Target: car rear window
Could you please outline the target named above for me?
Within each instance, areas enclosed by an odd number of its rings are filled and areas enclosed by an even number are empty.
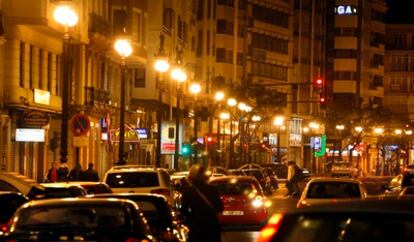
[[[284,224],[284,232],[275,237],[272,241],[285,242],[329,242],[333,241],[352,242],[364,242],[373,241],[377,242],[410,241],[414,241],[414,218],[409,216],[382,214],[349,214],[321,215],[301,215]]]
[[[106,181],[107,184],[112,188],[123,188],[146,187],[154,187],[159,186],[158,175],[156,172],[121,172],[117,173],[112,173],[108,174]]]
[[[253,190],[257,190],[252,183],[248,182],[238,182],[234,183],[222,182],[212,182],[211,185],[215,186],[218,190],[221,195],[246,195],[250,194]]]
[[[60,198],[75,197],[84,196],[85,194],[85,192],[81,189],[76,187],[68,188],[63,188],[47,187],[49,188],[45,188],[46,194],[46,198]]]
[[[306,198],[311,198],[358,198],[361,196],[358,184],[351,183],[331,182],[316,182],[310,184]]]
[[[25,230],[26,229],[59,228],[72,228],[80,226],[90,228],[114,228],[129,227],[129,218],[124,208],[120,207],[96,205],[77,205],[75,206],[56,206],[25,209],[20,216],[16,228]]]

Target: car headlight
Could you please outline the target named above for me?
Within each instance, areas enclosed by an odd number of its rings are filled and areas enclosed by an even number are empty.
[[[260,207],[264,205],[263,198],[260,196],[256,197],[252,202],[252,205],[255,207]]]

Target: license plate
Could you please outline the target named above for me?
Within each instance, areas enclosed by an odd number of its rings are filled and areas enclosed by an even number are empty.
[[[223,211],[223,215],[229,216],[233,216],[235,215],[237,216],[244,215],[244,212],[242,211]]]

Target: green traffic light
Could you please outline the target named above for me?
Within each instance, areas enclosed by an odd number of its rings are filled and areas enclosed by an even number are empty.
[[[186,144],[182,146],[182,150],[181,151],[182,155],[189,155],[191,151],[191,149],[189,145],[187,144]]]

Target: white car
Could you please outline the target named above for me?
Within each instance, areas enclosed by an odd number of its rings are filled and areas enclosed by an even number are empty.
[[[298,208],[311,206],[317,204],[333,202],[342,199],[364,199],[367,197],[367,193],[361,182],[357,180],[350,178],[314,178],[308,182],[297,204]]]
[[[126,165],[124,166],[115,166],[106,172],[103,178],[103,182],[109,185],[114,193],[150,193],[159,194],[165,196],[168,201],[171,205],[173,201],[171,189],[170,177],[167,171],[163,169],[159,168],[155,168],[143,167],[131,165]]]

